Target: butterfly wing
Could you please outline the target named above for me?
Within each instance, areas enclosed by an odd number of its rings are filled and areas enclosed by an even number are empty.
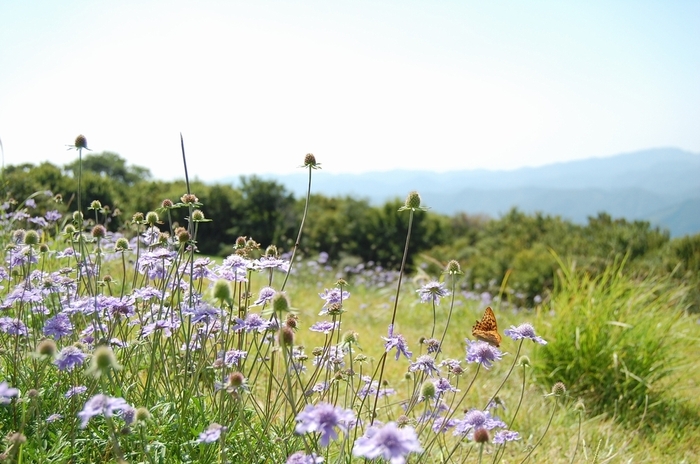
[[[476,323],[472,329],[472,335],[478,339],[486,342],[494,346],[499,347],[502,339],[498,332],[497,323],[493,310],[489,307],[487,307],[481,321],[476,321]]]

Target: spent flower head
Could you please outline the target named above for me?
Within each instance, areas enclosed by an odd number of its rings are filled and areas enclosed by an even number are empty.
[[[417,191],[412,191],[407,195],[404,206],[398,209],[401,211],[409,210],[414,211],[418,210],[423,211],[427,211],[429,208],[421,206],[421,197]]]

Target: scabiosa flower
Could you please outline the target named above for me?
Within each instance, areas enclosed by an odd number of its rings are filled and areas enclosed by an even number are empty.
[[[47,221],[51,222],[55,222],[59,220],[62,216],[62,214],[56,210],[51,210],[46,212],[44,216]]]
[[[448,392],[459,392],[460,390],[452,386],[447,378],[441,377],[435,381],[436,392],[440,395],[443,395]]]
[[[76,395],[79,395],[86,392],[88,387],[84,386],[80,385],[81,386],[75,386],[70,388],[64,395],[64,397],[68,399]]]
[[[223,357],[224,364],[229,367],[238,364],[239,361],[245,359],[247,355],[247,351],[233,349],[226,352]]]
[[[10,398],[19,395],[19,390],[15,388],[10,387],[6,381],[0,382],[0,404],[7,404],[11,402]]]
[[[251,306],[257,306],[270,303],[272,299],[276,292],[275,288],[269,287],[264,287],[260,290],[258,299]]]
[[[314,452],[310,456],[302,451],[298,451],[289,456],[285,464],[319,464],[323,462],[325,458],[317,456]]]
[[[479,363],[484,366],[484,368],[488,369],[492,366],[494,361],[499,361],[502,357],[502,352],[497,348],[484,341],[472,341],[466,338],[467,346],[466,362],[471,363]]]
[[[388,332],[388,337],[381,337],[386,341],[385,346],[386,352],[389,352],[392,348],[396,348],[397,350],[395,359],[398,360],[402,353],[409,361],[413,353],[407,349],[408,347],[405,339],[401,334],[394,336],[393,329],[394,329],[393,325],[389,325]]]
[[[370,376],[362,376],[362,381],[366,384],[358,391],[357,396],[362,399],[369,395],[372,396],[378,393],[379,381],[373,381]],[[386,387],[379,390],[378,395],[379,397],[383,397],[388,396],[395,394],[395,390],[391,388],[386,388]]]
[[[500,430],[494,434],[493,443],[498,444],[503,444],[506,442],[518,440],[521,438],[518,432],[507,430]]]
[[[409,372],[421,371],[431,376],[439,373],[439,371],[435,364],[435,360],[431,356],[427,355],[420,355],[415,362],[412,362],[409,368]]]
[[[319,295],[325,302],[319,315],[327,314],[329,307],[336,304],[340,305],[344,301],[350,297],[350,292],[342,290],[338,288],[333,288],[331,289],[324,289],[324,293],[319,293]]]
[[[81,428],[85,428],[91,418],[102,414],[105,417],[112,417],[116,412],[120,412],[132,407],[122,398],[111,397],[103,394],[97,394],[88,400],[85,404],[83,410],[78,413],[78,416],[81,420]]]
[[[314,357],[313,364],[316,365],[322,365],[327,369],[331,371],[336,371],[343,368],[345,364],[344,358],[346,351],[342,346],[336,346],[334,345],[327,348],[327,349]]]
[[[20,320],[16,318],[4,317],[0,317],[0,331],[4,332],[10,335],[27,336],[28,334],[28,330],[25,324]]]
[[[274,256],[263,256],[256,260],[252,264],[254,269],[261,271],[267,269],[276,269],[286,273],[289,269],[290,264],[288,260],[281,259]]]
[[[216,423],[211,423],[207,429],[199,434],[198,442],[203,443],[212,443],[217,441],[220,437],[222,432],[226,431],[227,427],[220,425]]]
[[[340,325],[339,321],[334,322],[332,321],[320,321],[313,324],[310,328],[311,331],[325,333],[323,334],[328,334],[332,331],[338,329]]]
[[[445,284],[437,281],[433,281],[426,284],[416,291],[419,295],[422,302],[432,302],[439,306],[440,298],[450,295],[450,291],[445,288]]]
[[[82,365],[86,357],[86,355],[78,348],[74,346],[68,346],[63,348],[53,362],[60,371],[71,371],[77,366]]]
[[[546,345],[547,343],[544,339],[536,335],[534,328],[531,324],[527,323],[523,323],[517,327],[513,326],[510,328],[505,330],[504,334],[510,337],[514,340],[518,340],[526,338],[532,340],[541,345]]]
[[[214,272],[218,277],[234,282],[243,282],[247,281],[247,270],[252,267],[251,261],[237,254],[232,254],[225,258],[222,264],[213,268]]]
[[[270,328],[271,322],[267,320],[262,318],[260,314],[254,313],[249,313],[245,320],[239,318],[235,318],[235,324],[233,327],[234,331],[244,330],[247,332],[251,332],[256,331],[261,333]]]
[[[423,451],[415,431],[412,427],[408,426],[400,429],[395,422],[390,422],[381,428],[374,426],[369,428],[366,432],[364,436],[357,439],[353,448],[353,454],[354,456],[367,458],[373,460],[380,457],[386,459],[392,464],[402,464],[406,462],[406,456],[410,453],[415,452],[419,453]]]
[[[55,413],[46,418],[46,422],[48,423],[52,423],[60,420],[64,417],[61,414]]]
[[[469,439],[473,434],[474,430],[481,428],[488,430],[498,427],[503,428],[507,427],[504,422],[497,418],[493,418],[489,412],[476,409],[470,409],[465,415],[463,419],[456,424],[453,434],[456,435],[463,435],[469,433]]]
[[[73,327],[71,322],[67,315],[62,313],[60,313],[46,321],[42,332],[47,336],[51,336],[57,339],[71,335],[73,331]]]
[[[333,440],[337,439],[338,435],[335,429],[336,427],[346,432],[349,426],[355,419],[355,413],[351,410],[346,410],[327,403],[319,403],[315,405],[307,405],[305,409],[298,414],[296,418],[297,424],[295,430],[296,434],[302,434],[312,432],[320,432],[320,446],[327,447],[331,439]]]

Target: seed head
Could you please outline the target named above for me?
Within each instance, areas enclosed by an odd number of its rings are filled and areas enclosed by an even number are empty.
[[[348,331],[343,334],[343,344],[348,345],[355,344],[358,342],[359,334],[356,332],[352,331]]]
[[[89,209],[94,210],[100,210],[102,207],[101,202],[98,200],[93,200],[90,205]]]
[[[123,252],[128,250],[129,248],[129,241],[125,237],[121,237],[116,240],[115,245],[115,251],[118,252]]]
[[[290,313],[287,316],[285,323],[286,326],[292,329],[296,329],[298,325],[298,316]]]
[[[227,302],[231,300],[232,296],[231,288],[229,283],[230,282],[224,279],[220,279],[215,282],[213,289],[213,294],[214,298],[218,300],[223,302]]]
[[[91,232],[91,235],[95,238],[104,238],[106,234],[106,230],[104,226],[100,224],[94,226]]]
[[[24,235],[23,240],[24,244],[29,245],[36,245],[39,243],[40,239],[39,234],[34,230],[28,230]]]
[[[151,226],[153,226],[157,223],[159,222],[159,218],[158,213],[154,211],[151,211],[146,214],[145,221]]]
[[[411,191],[407,196],[405,202],[405,208],[410,209],[415,209],[413,210],[420,208],[421,204],[421,198],[417,191]]]
[[[421,394],[423,398],[434,398],[436,394],[436,390],[435,385],[432,381],[428,380],[427,380],[422,384],[421,389]]]
[[[311,153],[309,153],[305,155],[304,159],[304,163],[303,167],[307,167],[313,169],[320,169],[320,163],[318,163],[317,164],[315,156]]]
[[[195,209],[192,213],[192,218],[193,222],[201,222],[205,220],[206,219],[204,213],[199,209]]]
[[[85,136],[81,134],[76,137],[74,145],[76,149],[87,149],[87,141]]]
[[[280,329],[279,340],[281,345],[289,347],[292,347],[294,342],[294,332],[291,328],[287,327],[283,327]]]
[[[239,372],[234,372],[229,375],[228,382],[229,386],[236,388],[241,386],[244,384],[245,378],[243,374]]]
[[[566,393],[566,388],[564,383],[562,382],[558,382],[553,385],[552,390],[552,394],[556,396],[560,396]]]
[[[83,218],[82,212],[78,211],[74,211],[72,215],[72,216],[74,223],[78,223],[82,222]]]
[[[42,243],[39,248],[39,252],[42,253],[46,253],[50,250],[48,245],[46,243]]]
[[[272,298],[272,308],[275,313],[285,313],[290,311],[290,304],[288,296],[283,292],[276,292]]]
[[[53,357],[57,351],[57,347],[55,342],[51,339],[44,339],[37,345],[36,352],[42,356]]]
[[[139,407],[136,409],[135,416],[135,420],[138,422],[144,422],[150,419],[151,415],[150,411],[145,407]]]
[[[181,198],[181,202],[185,204],[194,204],[199,202],[198,198],[193,194],[184,194]]]
[[[531,364],[530,359],[528,356],[524,355],[520,357],[519,361],[519,365],[526,367],[529,367]]]
[[[71,224],[67,224],[64,229],[64,234],[70,236],[71,236],[76,232],[76,228]]]
[[[172,200],[168,199],[164,199],[161,204],[162,208],[167,208],[165,209],[172,208],[173,206],[173,204]]]
[[[102,345],[95,349],[93,354],[89,371],[91,373],[96,377],[98,377],[111,369],[120,371],[121,367],[118,363],[113,351],[109,346]]]
[[[446,267],[445,273],[449,274],[450,275],[459,275],[463,274],[460,264],[456,260],[453,260],[449,261]]]
[[[487,443],[489,440],[489,434],[486,428],[480,427],[481,428],[477,428],[474,432],[474,441],[478,443]]]
[[[141,212],[136,212],[132,217],[132,221],[135,223],[142,223],[144,220],[144,214]]]
[[[264,255],[270,257],[278,257],[278,250],[276,246],[274,245],[269,245],[266,249]]]

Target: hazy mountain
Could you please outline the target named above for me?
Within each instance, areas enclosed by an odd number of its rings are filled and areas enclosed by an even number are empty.
[[[646,220],[669,230],[672,236],[700,233],[700,155],[673,148],[658,148],[602,158],[596,158],[553,164],[535,168],[523,168],[509,171],[465,170],[442,173],[399,170],[358,174],[329,174],[321,170],[314,173],[312,191],[329,196],[353,195],[368,199],[375,205],[396,198],[403,199],[408,192],[414,190],[420,192],[424,203],[437,212],[451,215],[461,211],[471,214],[485,214],[496,218],[514,206],[527,213],[538,211],[552,215],[558,215],[578,223],[585,223],[588,217],[604,211],[615,217]],[[297,196],[305,195],[308,173],[301,171],[297,174],[260,176],[281,183]]]

